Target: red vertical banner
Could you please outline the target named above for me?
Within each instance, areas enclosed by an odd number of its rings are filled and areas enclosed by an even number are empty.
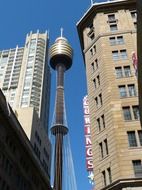
[[[92,146],[91,138],[90,123],[90,116],[89,109],[88,96],[86,96],[83,98],[83,102],[84,118],[84,126],[85,136],[85,140],[86,156],[86,163],[87,171],[93,171],[93,161]]]
[[[137,77],[138,69],[138,61],[136,52],[132,52],[132,57],[133,65],[135,70],[135,74]]]

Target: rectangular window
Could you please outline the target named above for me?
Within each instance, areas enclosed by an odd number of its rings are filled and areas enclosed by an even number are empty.
[[[111,168],[109,168],[111,167],[107,168],[108,177],[109,183],[110,185],[112,182],[112,177],[111,172]]]
[[[122,78],[123,76],[122,67],[117,67],[115,68],[116,78]]]
[[[98,69],[98,59],[96,59],[95,62],[96,69]]]
[[[106,186],[106,174],[104,170],[102,173],[104,186]]]
[[[93,74],[94,72],[94,71],[98,69],[98,59],[96,59],[94,63],[93,61],[91,64],[91,70]]]
[[[111,45],[116,45],[116,41],[115,37],[111,37],[109,38],[110,44]]]
[[[117,36],[117,44],[124,44],[124,41],[123,36]]]
[[[142,131],[140,130],[139,129],[138,133],[140,145],[142,146]]]
[[[132,161],[134,170],[135,177],[142,177],[142,167],[141,160],[134,160]]]
[[[100,76],[98,74],[97,79],[97,83],[99,87],[100,85]]]
[[[136,138],[135,131],[129,131],[128,133],[127,131],[129,145],[131,147],[137,147],[137,143]]]
[[[124,44],[124,41],[123,36],[118,36],[116,37],[111,37],[109,38],[110,44],[111,45],[117,45]]]
[[[129,85],[128,84],[128,88],[129,96],[136,96],[136,92],[135,85],[133,84]]]
[[[90,49],[90,55],[93,56],[96,52],[96,45],[94,45],[93,48]]]
[[[112,56],[114,61],[120,60],[119,59],[119,55],[118,51],[112,51]]]
[[[100,152],[101,158],[105,157],[104,156],[103,150],[103,146],[102,141],[100,144],[99,142]]]
[[[97,126],[99,130],[100,131],[101,131],[100,118],[98,118],[97,121]]]
[[[7,63],[8,59],[8,54],[6,55],[2,55],[1,61],[1,65],[5,65]]]
[[[105,119],[103,114],[101,117],[101,119],[103,128],[105,128]]]
[[[132,106],[134,118],[135,120],[139,120],[140,116],[139,115],[139,107],[137,106]]]
[[[134,19],[137,19],[137,12],[136,11],[132,11],[131,13],[131,17]]]
[[[107,156],[109,152],[108,151],[108,146],[107,139],[105,139],[104,142],[105,148],[105,152]]]
[[[94,45],[93,47],[94,55],[96,52],[96,45]]]
[[[36,39],[31,39],[30,43],[30,47],[35,47],[36,43]]]
[[[131,71],[130,66],[124,66],[124,71],[125,77],[130,77],[131,75]]]
[[[112,14],[108,15],[108,21],[114,21],[115,19],[115,14]]]
[[[99,94],[99,100],[101,106],[103,104],[102,99],[102,94]]]
[[[95,90],[96,88],[96,79],[93,80],[94,88]]]
[[[121,85],[120,87],[119,85],[119,89],[120,97],[127,97],[126,85],[125,87],[125,85]]]
[[[123,110],[124,120],[127,121],[132,120],[131,113],[129,105],[128,107],[124,107],[122,108]]]
[[[87,35],[88,35],[89,39],[90,37],[92,41],[95,37],[95,32],[93,24],[92,23],[89,27],[90,29]]]
[[[95,64],[94,63],[95,62],[91,63],[91,66],[92,74],[95,70]]]
[[[110,26],[110,30],[111,32],[116,31],[118,30],[117,25],[118,24],[111,24]]]
[[[90,55],[93,56],[93,49],[90,49]]]
[[[98,97],[96,97],[95,100],[96,107],[98,108]]]
[[[120,50],[120,55],[122,60],[123,59],[124,60],[128,58],[127,55],[127,54],[126,50]]]

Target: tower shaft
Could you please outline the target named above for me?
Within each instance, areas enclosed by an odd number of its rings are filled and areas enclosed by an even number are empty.
[[[56,134],[55,151],[55,167],[54,182],[54,189],[57,190],[62,190],[62,173],[63,157],[62,153],[63,141],[63,134],[59,133]]]
[[[55,190],[62,190],[62,171],[63,157],[62,153],[63,143],[63,136],[64,136],[66,132],[65,131],[66,127],[64,125],[64,74],[65,68],[63,64],[62,63],[58,63],[56,67],[57,75],[57,83],[56,96],[56,100],[55,117],[55,125],[53,128],[54,133],[55,137],[55,171],[54,182],[54,186]]]
[[[59,63],[56,68],[57,72],[57,82],[56,97],[56,107],[55,114],[56,112],[55,119],[55,123],[58,124],[64,124],[64,74],[65,68],[63,64]]]

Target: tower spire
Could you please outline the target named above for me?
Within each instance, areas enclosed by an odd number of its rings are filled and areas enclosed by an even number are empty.
[[[63,28],[61,27],[60,29],[61,33],[61,37],[63,37]]]
[[[91,0],[91,7],[94,3],[93,0]]]

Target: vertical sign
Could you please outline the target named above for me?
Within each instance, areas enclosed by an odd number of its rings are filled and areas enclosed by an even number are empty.
[[[138,67],[138,63],[137,54],[134,52],[132,52],[132,57],[133,65],[135,70],[135,74],[137,77]]]
[[[90,124],[90,117],[88,100],[88,96],[86,96],[83,98],[83,102],[84,118],[84,124],[85,136],[85,140],[86,156],[86,163],[87,171],[93,171],[93,164],[92,145],[91,139]]]

